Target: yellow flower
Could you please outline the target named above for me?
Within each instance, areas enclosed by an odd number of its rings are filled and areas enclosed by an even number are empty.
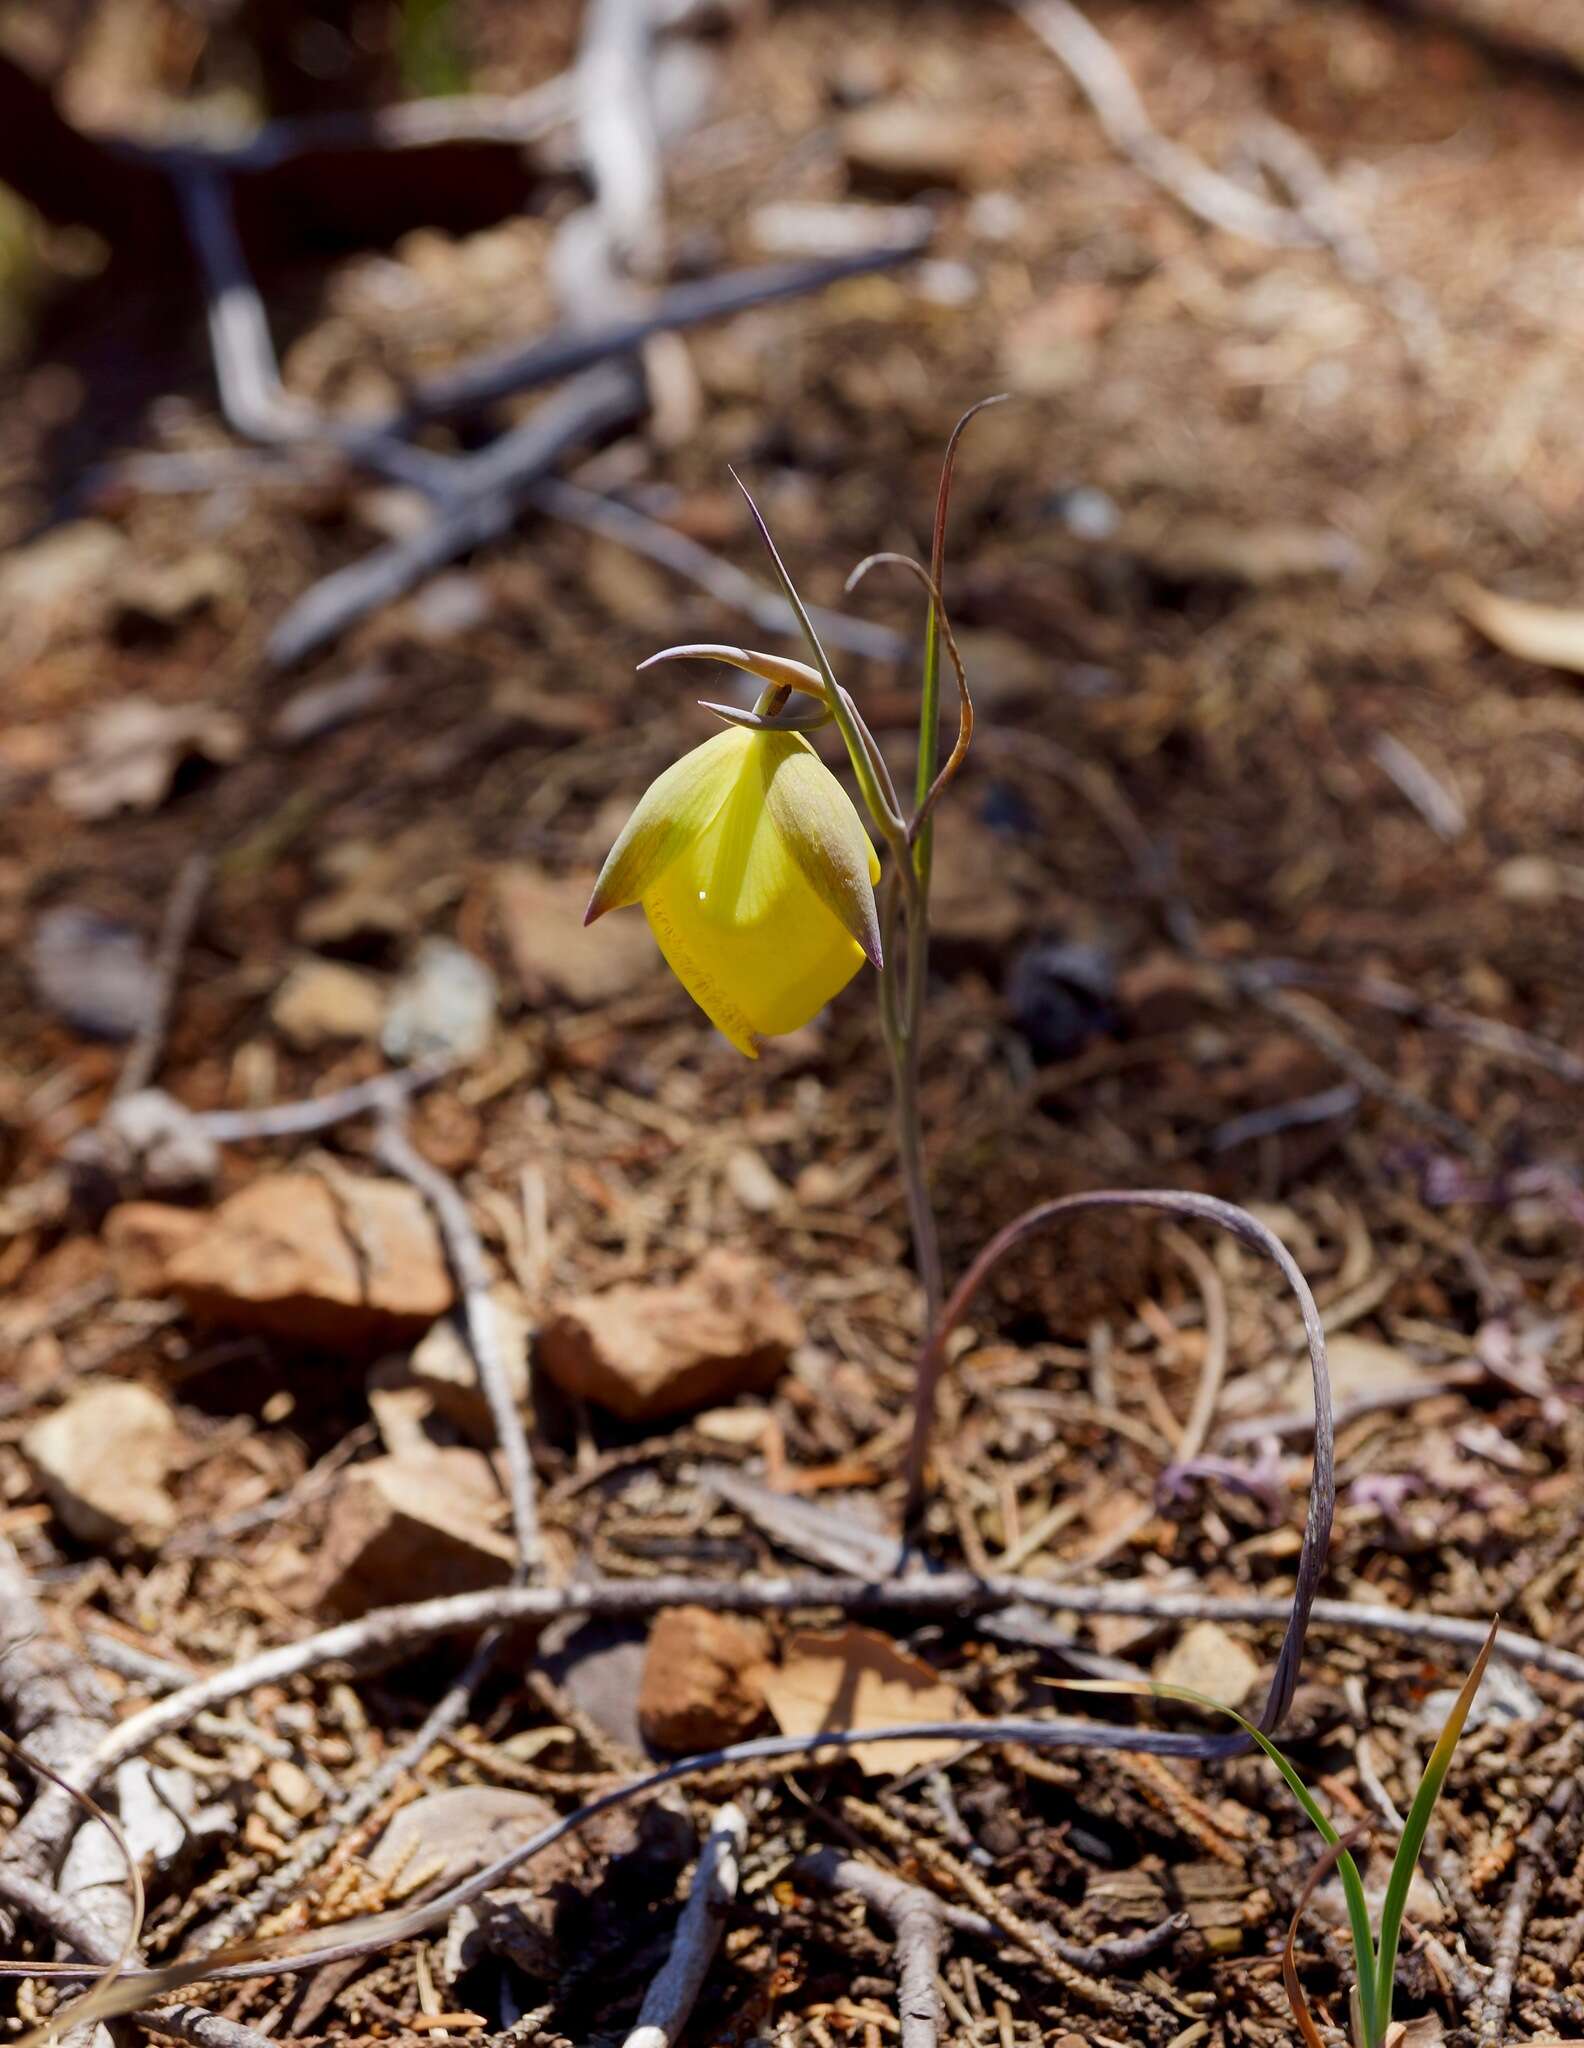
[[[880,966],[880,942],[873,888],[880,866],[853,804],[804,738],[791,732],[758,732],[732,727],[714,736],[668,768],[645,793],[603,865],[584,922],[615,908],[641,902],[667,963],[718,1029],[747,1056],[757,1057],[757,1038],[794,1032],[839,992],[867,959]]]

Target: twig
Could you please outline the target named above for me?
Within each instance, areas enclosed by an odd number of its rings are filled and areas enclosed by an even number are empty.
[[[1206,223],[1263,244],[1281,247],[1314,247],[1324,239],[1304,216],[1291,208],[1276,206],[1209,168],[1154,127],[1128,74],[1108,43],[1070,0],[1008,0],[1012,8],[1067,68],[1087,99],[1109,141],[1143,173]]]
[[[249,1110],[223,1110],[195,1113],[193,1119],[205,1136],[220,1144],[292,1137],[314,1133],[364,1114],[382,1111],[437,1083],[451,1068],[450,1059],[417,1060],[409,1067],[378,1076],[321,1097]]]
[[[720,603],[742,613],[761,632],[793,635],[799,631],[794,613],[781,597],[685,535],[625,503],[564,480],[548,478],[529,491],[528,502],[533,509],[607,537],[697,585]],[[827,642],[878,662],[900,662],[911,650],[905,637],[865,620],[812,606],[809,613]]]
[[[1045,1579],[949,1572],[888,1580],[811,1575],[716,1582],[672,1574],[647,1580],[600,1580],[562,1587],[501,1587],[382,1609],[229,1666],[128,1716],[108,1735],[92,1759],[85,1786],[208,1708],[300,1674],[400,1654],[454,1632],[575,1615],[649,1616],[667,1606],[689,1604],[729,1613],[837,1612],[934,1614],[963,1617],[1025,1602],[1044,1612],[1135,1616],[1165,1622],[1208,1620],[1256,1625],[1287,1621],[1291,1603],[1280,1599],[1163,1592],[1135,1583],[1056,1585]],[[1394,1636],[1465,1652],[1478,1650],[1487,1631],[1480,1621],[1321,1598],[1311,1607],[1311,1622],[1329,1630]],[[1584,1656],[1505,1629],[1493,1653],[1503,1661],[1584,1683]],[[1225,1755],[1236,1739],[1138,1730],[1131,1734],[1164,1754]]]
[[[107,1829],[95,1820],[78,1829],[79,1808],[64,1787],[46,1782],[0,1851],[0,1898],[37,1919],[95,1965],[115,1962],[131,1923],[121,1855]],[[70,1781],[76,1779],[113,1720],[113,1708],[86,1663],[51,1632],[14,1548],[0,1535],[0,1700],[27,1746]],[[205,2048],[268,2048],[261,2034],[184,2003],[140,2018],[152,2027]],[[58,1890],[53,1878],[71,1846]],[[84,1894],[94,1900],[91,1913],[77,1902]]]
[[[927,239],[817,261],[761,266],[686,282],[659,293],[645,310],[582,332],[567,330],[550,334],[518,348],[484,357],[413,386],[400,412],[383,425],[406,431],[424,421],[470,415],[521,391],[555,381],[600,362],[632,353],[654,334],[685,330],[780,300],[816,292],[840,281],[909,263],[926,253]]]
[[[476,455],[452,459],[447,490],[430,522],[417,533],[392,542],[312,586],[279,621],[266,644],[267,659],[278,669],[292,666],[366,616],[403,595],[425,577],[462,554],[508,532],[533,486],[569,451],[630,420],[641,407],[641,390],[635,374],[626,363],[607,363],[588,370],[526,420]]]
[[[156,979],[156,996],[128,1051],[112,1093],[112,1099],[119,1100],[151,1086],[159,1066],[174,1001],[176,983],[213,867],[205,855],[192,855],[184,862],[168,897],[153,965]]]
[[[723,1933],[725,1918],[738,1891],[740,1861],[746,1842],[746,1818],[739,1807],[728,1802],[717,1810],[699,1857],[688,1899],[678,1921],[668,1959],[648,1988],[635,2027],[626,2038],[625,2048],[673,2048],[690,2016]]]
[[[469,1349],[505,1462],[517,1549],[514,1583],[521,1583],[531,1576],[539,1562],[540,1542],[535,1475],[522,1417],[515,1399],[500,1346],[498,1325],[483,1249],[464,1200],[454,1183],[415,1149],[391,1108],[383,1108],[374,1143],[375,1157],[418,1190],[436,1216],[462,1301]]]
[[[452,1684],[411,1737],[336,1801],[327,1815],[259,1885],[204,1928],[195,1946],[198,1953],[210,1953],[245,1937],[262,1920],[298,1896],[305,1881],[371,1812],[412,1772],[441,1738],[462,1724],[476,1692],[491,1669],[505,1631],[497,1628],[484,1635],[460,1677]]]
[[[1480,2048],[1501,2048],[1528,1919],[1542,1878],[1548,1869],[1551,1847],[1558,1826],[1570,1812],[1578,1792],[1577,1771],[1570,1767],[1554,1786],[1541,1811],[1526,1830],[1521,1841],[1522,1859],[1513,1880],[1492,1956],[1493,1971],[1487,1987],[1479,2025]]]
[[[794,1867],[793,1875],[818,1882],[830,1889],[856,1894],[891,1925],[896,1941],[898,1996],[902,2048],[935,2048],[940,2028],[940,1998],[937,1986],[946,1918],[941,1902],[931,1893],[830,1847],[802,1857]]]
[[[643,277],[658,274],[663,242],[663,205],[659,144],[652,96],[654,20],[650,0],[590,0],[573,81],[579,137],[608,254],[617,266]]]

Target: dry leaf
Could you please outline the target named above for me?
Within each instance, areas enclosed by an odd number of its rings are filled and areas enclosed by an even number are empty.
[[[1524,660],[1584,675],[1584,610],[1538,604],[1506,597],[1486,590],[1467,579],[1457,577],[1450,586],[1451,599],[1466,619],[1496,646]]]
[[[958,1691],[921,1660],[898,1648],[889,1638],[873,1630],[849,1626],[833,1633],[798,1632],[788,1640],[781,1665],[769,1671],[764,1688],[773,1717],[784,1734],[813,1734],[823,1730],[867,1728],[970,1718]],[[900,1774],[950,1757],[960,1746],[948,1738],[857,1745],[850,1753],[867,1775]]]
[[[182,761],[196,757],[220,766],[238,759],[246,744],[246,728],[237,716],[205,705],[161,706],[136,695],[111,703],[92,717],[79,760],[58,770],[51,785],[54,798],[77,818],[100,819],[121,809],[152,810],[166,798]]]

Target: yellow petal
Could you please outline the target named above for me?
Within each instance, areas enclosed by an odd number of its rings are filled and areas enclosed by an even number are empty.
[[[881,939],[872,883],[879,878],[879,862],[850,798],[807,742],[778,754],[764,748],[761,758],[766,808],[785,846],[807,881],[877,969],[882,965]]]
[[[663,772],[642,796],[602,867],[585,914],[585,925],[608,911],[640,900],[659,875],[711,822],[735,786],[757,737],[740,729],[728,728],[689,752]]]
[[[845,986],[863,963],[864,953],[795,860],[765,801],[765,780],[777,778],[789,756],[807,747],[796,735],[744,735],[753,750],[708,826],[660,873],[642,896],[644,908],[666,959],[695,1000],[737,1048],[753,1057],[757,1038],[797,1030]]]

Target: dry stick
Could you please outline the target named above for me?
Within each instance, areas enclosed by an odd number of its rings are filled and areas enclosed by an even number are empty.
[[[624,2048],[673,2048],[687,2023],[724,1930],[724,1921],[738,1890],[741,1857],[746,1843],[746,1818],[739,1807],[729,1802],[717,1810],[700,1854],[687,1902],[678,1921],[667,1960],[648,1988],[634,2029],[628,2034]]]
[[[1521,1839],[1522,1860],[1513,1881],[1493,1954],[1493,1973],[1489,1981],[1480,2020],[1480,2048],[1501,2048],[1520,1959],[1524,1932],[1537,1891],[1548,1864],[1552,1842],[1559,1824],[1566,1818],[1578,1793],[1578,1776],[1570,1769],[1554,1786],[1546,1802]]]
[[[1054,1585],[1047,1579],[945,1572],[894,1579],[808,1575],[715,1582],[677,1575],[630,1581],[596,1581],[563,1587],[504,1587],[389,1607],[226,1667],[130,1715],[106,1737],[79,1782],[88,1790],[110,1770],[200,1714],[255,1689],[309,1673],[403,1653],[454,1632],[588,1614],[646,1617],[667,1606],[691,1604],[729,1613],[839,1612],[938,1615],[960,1619],[1023,1602],[1047,1612],[1130,1616],[1168,1622],[1207,1620],[1263,1625],[1287,1621],[1291,1604],[1283,1599],[1160,1592],[1138,1584]],[[1484,1622],[1322,1598],[1309,1611],[1312,1623],[1330,1630],[1394,1636],[1468,1653],[1483,1645]],[[1584,1683],[1584,1656],[1505,1629],[1494,1647],[1497,1659]],[[1164,1754],[1227,1755],[1228,1738],[1137,1731]]]
[[[107,1830],[93,1821],[78,1832],[79,1809],[64,1788],[46,1782],[0,1850],[0,1897],[46,1926],[91,1962],[104,1966],[118,1959],[130,1909],[121,1856]],[[77,1775],[113,1720],[113,1709],[86,1662],[52,1634],[21,1562],[9,1541],[0,1535],[0,1697],[19,1736],[44,1761],[67,1776]],[[267,2048],[262,2035],[185,2003],[158,2015],[140,2014],[145,2023],[206,2048]],[[76,1831],[80,1844],[69,1879],[74,1893],[92,1893],[96,1909],[89,1913],[52,1881]]]
[[[453,1182],[418,1152],[388,1107],[382,1114],[374,1145],[375,1157],[418,1190],[436,1216],[462,1301],[468,1344],[506,1466],[517,1551],[514,1581],[526,1580],[539,1561],[540,1544],[535,1475],[522,1417],[512,1390],[500,1344],[498,1322],[483,1251],[464,1199]]]
[[[743,613],[759,631],[775,634],[799,633],[796,617],[782,597],[675,529],[618,500],[561,479],[547,478],[528,493],[527,502],[533,510],[603,535],[697,585],[721,604]],[[910,653],[911,643],[903,636],[864,620],[810,605],[810,613],[825,640],[845,650],[881,662],[900,662]]]
[[[182,865],[167,901],[154,960],[156,996],[128,1051],[111,1095],[116,1101],[151,1086],[159,1067],[173,1006],[176,983],[213,867],[204,855],[191,855]]]
[[[451,1070],[453,1063],[448,1057],[416,1061],[413,1066],[345,1087],[326,1096],[248,1110],[224,1110],[196,1113],[192,1119],[203,1133],[218,1144],[275,1139],[313,1134],[363,1114],[380,1112],[433,1085]]]
[[[946,1917],[941,1901],[930,1892],[828,1847],[799,1859],[792,1874],[859,1897],[890,1924],[896,1939],[899,2014],[902,2048],[934,2048],[939,2037],[941,2006],[938,1983]]]
[[[1070,0],[1008,0],[1014,10],[1068,69],[1113,145],[1143,173],[1206,223],[1260,243],[1281,247],[1315,247],[1327,240],[1304,216],[1291,208],[1276,206],[1209,168],[1154,127],[1128,74],[1108,43]]]
[[[632,420],[642,407],[640,379],[627,362],[617,362],[588,369],[524,421],[474,456],[450,459],[463,488],[440,500],[431,523],[415,534],[382,547],[313,585],[278,622],[266,645],[267,658],[277,669],[292,666],[375,610],[398,599],[428,575],[467,552],[510,531],[531,489],[572,449]]]
[[[643,277],[657,274],[661,262],[664,230],[659,141],[652,98],[654,22],[651,0],[589,0],[575,72],[576,117],[580,142],[607,251],[619,267]]]

